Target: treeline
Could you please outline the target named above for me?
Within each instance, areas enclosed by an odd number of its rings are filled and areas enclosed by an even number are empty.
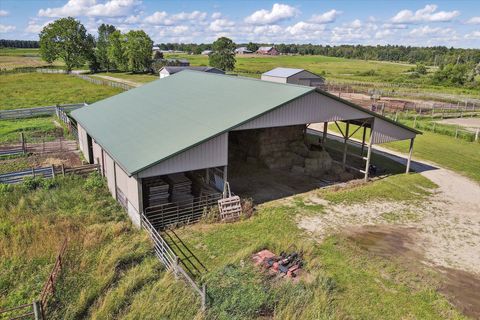
[[[71,17],[59,19],[45,26],[39,35],[40,53],[42,59],[50,63],[58,59],[64,60],[67,71],[77,67],[83,67],[86,63],[91,71],[95,72],[99,70],[114,70],[138,72],[148,71],[151,66],[152,60],[152,48],[153,42],[147,34],[142,30],[133,30],[123,33],[115,27],[111,25],[103,24],[99,26],[97,38],[87,32],[86,28],[77,20]]]
[[[0,48],[39,48],[39,41],[31,40],[14,40],[0,39]]]
[[[443,46],[427,47],[417,47],[394,45],[377,46],[355,45],[341,45],[337,46],[306,44],[284,44],[244,43],[237,46],[244,46],[253,51],[260,46],[274,46],[282,54],[319,55],[356,59],[388,61],[396,62],[421,63],[428,65],[434,65],[438,66],[442,65],[462,63],[476,63],[480,62],[480,49],[448,48]],[[189,52],[198,54],[205,50],[211,50],[211,44],[162,43],[157,45],[163,50],[175,50]]]

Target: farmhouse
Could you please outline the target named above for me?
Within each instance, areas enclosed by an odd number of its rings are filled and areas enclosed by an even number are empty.
[[[279,53],[274,47],[268,46],[261,46],[263,47],[259,47],[256,52],[257,54],[268,55],[278,55]]]
[[[222,192],[228,180],[234,193],[269,194],[284,190],[302,191],[294,183],[313,188],[321,186],[320,179],[331,164],[330,155],[317,143],[321,136],[313,136],[317,141],[307,143],[307,124],[324,123],[323,140],[325,142],[327,122],[345,122],[343,162],[341,168],[346,169],[347,141],[353,133],[348,127],[355,124],[364,129],[371,128],[368,140],[365,167],[359,170],[368,178],[372,145],[398,140],[410,139],[413,147],[413,140],[418,132],[313,87],[285,84],[240,77],[185,70],[174,75],[160,79],[72,112],[78,126],[80,148],[89,162],[100,164],[102,174],[107,178],[109,191],[126,209],[134,223],[139,224],[146,217],[159,227],[173,223],[199,220],[205,206],[215,204],[222,196]]]
[[[226,73],[222,70],[217,68],[204,66],[189,66],[185,67],[179,66],[164,66],[159,72],[160,79],[161,78],[163,78],[184,70],[191,70],[204,72],[211,73],[224,74]]]
[[[304,69],[287,68],[279,67],[261,74],[261,80],[283,83],[287,83],[303,85],[308,86],[318,86],[324,84],[324,78],[311,72]]]

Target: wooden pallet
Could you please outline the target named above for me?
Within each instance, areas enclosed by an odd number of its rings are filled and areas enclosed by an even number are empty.
[[[222,221],[231,221],[235,220],[239,218],[242,210],[241,205],[240,197],[238,196],[232,196],[218,200],[218,204],[220,213],[220,217]]]

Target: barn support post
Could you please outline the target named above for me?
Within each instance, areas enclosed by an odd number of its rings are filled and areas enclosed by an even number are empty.
[[[406,174],[408,174],[410,170],[411,160],[412,154],[413,152],[414,138],[411,138],[410,140],[409,153],[407,161],[406,170]]]
[[[324,125],[322,139],[322,145],[325,146],[327,137],[328,123],[329,122],[324,122]]]
[[[372,127],[370,134],[369,142],[368,147],[366,164],[365,169],[365,173],[364,180],[367,181],[368,181],[369,175],[369,171],[371,155],[373,140],[373,129]]]
[[[365,144],[366,134],[366,125],[363,125],[362,143],[361,146],[361,155],[363,158]]]
[[[343,157],[342,166],[345,171],[346,164],[347,154],[348,145],[349,131],[349,126],[350,122],[348,120],[346,123],[346,131],[344,137],[344,146]]]

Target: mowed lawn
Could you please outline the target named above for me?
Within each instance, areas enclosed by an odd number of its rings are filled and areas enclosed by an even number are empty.
[[[122,92],[121,89],[108,86],[97,85],[73,76],[61,74],[21,73],[19,74],[10,74],[0,76],[0,110],[23,108],[60,104],[85,102],[90,103],[109,97]]]

